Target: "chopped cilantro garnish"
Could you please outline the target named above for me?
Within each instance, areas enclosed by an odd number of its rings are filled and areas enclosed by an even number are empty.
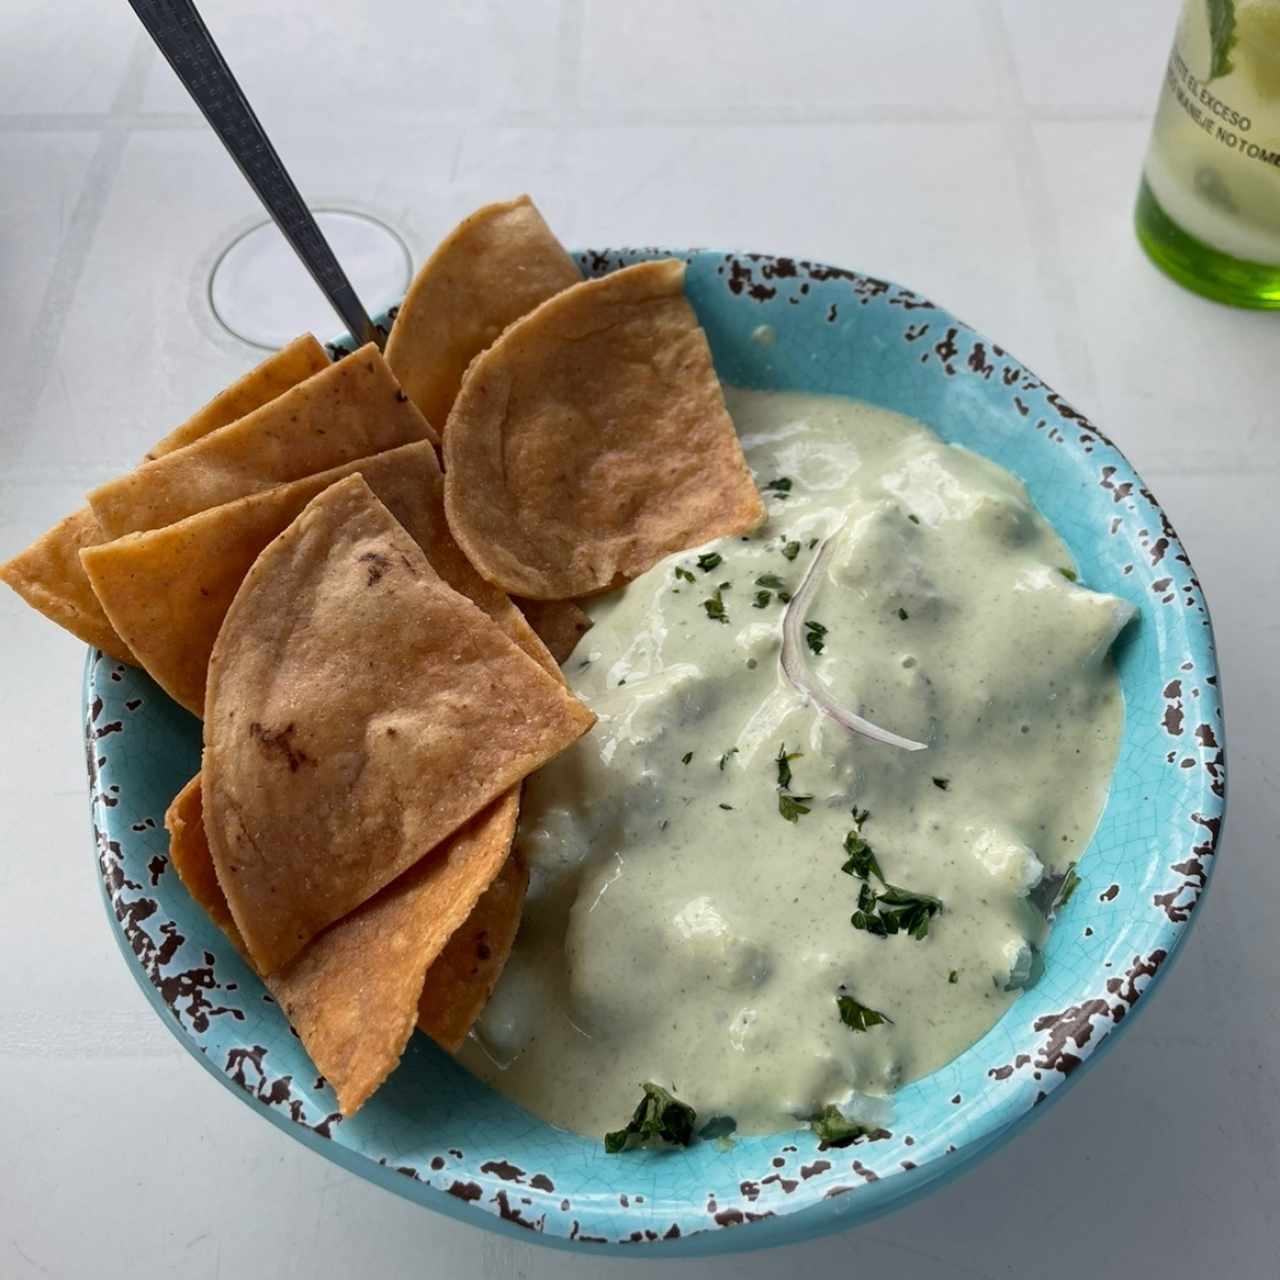
[[[723,557],[718,552],[710,552],[700,555],[697,559],[697,567],[705,573],[709,573],[720,565],[723,561]]]
[[[841,1021],[854,1031],[866,1031],[875,1026],[883,1024],[892,1025],[893,1020],[882,1013],[869,1008],[848,995],[838,995],[836,999]]]
[[[929,922],[942,908],[942,902],[935,897],[905,890],[889,884],[878,896],[877,907],[883,920],[891,914],[885,911],[885,904],[895,908],[896,925],[912,937],[920,940],[928,936]]]
[[[928,936],[930,920],[944,908],[941,900],[926,894],[917,893],[886,883],[882,891],[876,893],[865,883],[860,892],[857,909],[850,918],[853,927],[866,931],[874,936],[884,938],[902,932],[917,940],[923,940]]]
[[[768,573],[760,575],[756,579],[756,586],[780,591],[785,589],[785,583],[775,574]]]
[[[789,494],[792,487],[792,480],[788,477],[780,477],[765,483],[762,487],[763,490],[779,495]]]
[[[794,795],[785,791],[778,794],[778,806],[780,815],[786,820],[794,823],[798,822],[798,816],[812,812],[808,803],[813,799],[813,795]]]
[[[1059,567],[1058,571],[1061,576],[1068,581],[1074,583],[1078,581],[1078,576],[1075,570],[1067,567]]]
[[[927,937],[930,920],[944,908],[941,900],[925,894],[914,893],[890,884],[886,881],[874,852],[862,834],[862,826],[869,816],[867,811],[854,808],[853,813],[855,828],[846,835],[844,845],[847,858],[841,870],[863,881],[859,891],[856,910],[851,917],[853,927],[883,938],[902,931],[919,940]],[[878,892],[868,883],[873,874],[884,887]]]
[[[801,543],[795,540],[786,542],[782,549],[782,555],[789,561],[794,561],[797,557],[801,548]]]
[[[772,598],[772,593],[767,590],[759,590],[754,594],[753,607],[760,609],[766,608],[769,604]]]
[[[918,516],[914,514],[908,514],[907,519],[918,526],[920,524],[920,520]]]
[[[790,767],[790,761],[802,757],[803,753],[799,752],[786,753],[785,742],[780,748],[775,760],[777,767],[777,784],[780,789],[789,789],[792,781],[792,771]]]
[[[780,815],[789,822],[796,823],[800,815],[811,813],[809,802],[813,799],[813,795],[793,795],[790,790],[792,779],[791,760],[802,757],[802,752],[787,753],[784,743],[775,758],[777,768],[778,806]]]
[[[823,653],[827,628],[818,621],[806,621],[805,626],[805,636],[806,642],[811,652],[817,655]]]
[[[934,786],[943,791],[947,791],[949,787],[949,778],[934,776],[932,780]]]
[[[958,983],[958,971],[954,970],[951,970],[948,978],[948,983],[954,985]]]
[[[905,621],[909,619],[909,615],[905,608],[900,607],[897,611],[897,615],[899,619]]]
[[[604,1148],[607,1153],[613,1154],[622,1152],[632,1145],[633,1136],[639,1144],[655,1138],[671,1144],[687,1147],[693,1140],[697,1118],[693,1108],[677,1100],[670,1092],[651,1082],[645,1082],[642,1086],[644,1094],[631,1119],[624,1128],[606,1133],[604,1137]]]
[[[691,751],[685,753],[682,757],[682,763],[687,766],[691,761],[693,757],[693,752]]]
[[[867,1127],[847,1119],[836,1105],[828,1104],[815,1116],[810,1120],[812,1130],[824,1146],[837,1148],[846,1147],[872,1131]]]
[[[718,807],[722,809],[722,810],[731,811],[733,810],[733,806],[724,802],[720,802]]]
[[[729,619],[724,604],[722,596],[723,587],[719,587],[715,592],[712,597],[702,602],[707,615],[710,620],[728,624]]]
[[[692,583],[696,581],[695,575],[689,570],[681,566],[676,566],[674,572],[677,579],[686,581]]]
[[[861,834],[861,823],[866,817],[865,812],[860,819],[855,811],[855,820],[859,826],[847,833],[843,846],[848,857],[842,867],[842,871],[866,881],[872,873],[883,883],[884,879],[874,852]]]
[[[720,756],[719,763],[719,770],[723,772],[730,757],[739,753],[738,747],[732,747]]]
[[[818,544],[819,538],[815,536],[810,538],[808,544],[808,548],[811,550],[815,548]]]
[[[1075,869],[1074,863],[1069,866],[1054,904],[1054,911],[1059,910],[1065,907],[1081,883],[1081,879]]]

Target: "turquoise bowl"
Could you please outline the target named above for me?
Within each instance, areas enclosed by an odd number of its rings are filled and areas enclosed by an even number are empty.
[[[270,1121],[336,1164],[421,1204],[478,1226],[560,1247],[624,1252],[649,1243],[667,1255],[698,1255],[775,1245],[852,1226],[937,1186],[1023,1127],[1129,1024],[1183,939],[1212,865],[1226,798],[1222,714],[1210,619],[1194,571],[1160,506],[1107,436],[1002,349],[923,297],[881,279],[798,260],[702,251],[688,253],[687,294],[707,331],[721,378],[744,386],[850,394],[909,415],[1014,471],[1075,554],[1085,583],[1131,600],[1140,613],[1116,651],[1126,708],[1123,742],[1104,815],[1080,868],[1082,883],[1049,937],[1043,976],[982,1040],[944,1068],[900,1090],[886,1128],[848,1148],[823,1150],[808,1129],[671,1151],[605,1155],[599,1142],[552,1129],[478,1083],[424,1037],[415,1036],[399,1069],[357,1116],[346,1121],[275,1004],[169,870],[162,814],[199,765],[200,725],[138,671],[91,652],[84,685],[84,717],[96,853],[111,923],[131,971],[171,1031],[212,1075]],[[583,253],[583,269],[596,276],[659,251]]]

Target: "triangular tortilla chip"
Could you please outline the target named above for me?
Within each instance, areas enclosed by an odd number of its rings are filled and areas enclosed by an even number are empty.
[[[397,313],[386,346],[386,358],[402,385],[428,419],[442,428],[469,363],[511,323],[558,292],[581,280],[581,273],[526,195],[512,201],[492,204],[473,213],[450,233],[419,271]]]
[[[417,1027],[452,1054],[458,1051],[488,1001],[508,959],[518,931],[528,880],[528,867],[518,851],[512,850],[498,875],[480,897],[470,915],[456,931],[427,972],[418,1005]]]
[[[442,848],[361,907],[320,934],[289,966],[264,981],[295,1027],[315,1065],[336,1089],[344,1115],[355,1111],[397,1064],[414,1023],[452,1053],[461,1045],[498,979],[517,931],[528,873],[521,857],[507,852],[514,832],[517,791],[512,790],[452,836]],[[170,835],[169,859],[186,888],[252,966],[217,879],[202,820],[201,781],[199,774],[177,794],[164,819]]]
[[[509,791],[464,825],[437,849],[345,918],[318,935],[290,964],[268,977],[268,987],[299,1034],[315,1065],[334,1087],[344,1115],[350,1115],[369,1097],[396,1065],[417,1022],[420,997],[430,968],[507,860],[518,816],[518,790]],[[370,986],[377,985],[377,997],[371,998]]]
[[[162,528],[129,535],[85,551],[83,561],[94,590],[112,623],[147,671],[170,696],[197,715],[202,715],[208,661],[219,629],[239,585],[261,551],[292,522],[310,500],[334,482],[357,472],[414,538],[449,585],[475,601],[528,653],[551,668],[554,663],[522,614],[499,589],[481,579],[451,539],[443,511],[443,479],[432,443],[422,441],[366,458],[199,513]]]
[[[560,682],[513,643],[480,609],[448,586],[358,475],[327,488],[257,559],[227,613],[210,661],[206,698],[204,774],[206,828],[220,883],[255,963],[268,974],[282,967],[319,931],[370,898],[481,809],[586,732],[596,719]]]
[[[106,540],[91,510],[84,506],[63,519],[24,550],[0,567],[0,578],[16,591],[28,604],[90,646],[116,660],[138,665],[127,643],[112,626],[95,595],[78,557],[81,550]]]
[[[88,499],[102,530],[113,537],[175,523],[191,514],[388,449],[423,439],[436,440],[436,434],[402,390],[372,342],[246,416],[173,453],[167,454],[93,490]]]
[[[144,461],[150,461],[184,447],[256,410],[312,376],[329,368],[332,362],[321,343],[309,332],[295,339],[250,370],[217,395],[195,414],[156,443],[144,456]]]
[[[70,515],[0,568],[0,577],[31,605],[64,629],[116,660],[137,665],[130,648],[112,626],[94,594],[79,559],[80,550],[108,541],[91,509],[85,506]],[[322,346],[308,333],[266,359],[152,447],[146,456],[148,460],[180,448],[254,410],[330,363]]]
[[[519,598],[513,601],[558,664],[565,663],[584,634],[594,625],[589,615],[571,600],[557,601],[542,601]]]
[[[176,795],[165,814],[164,824],[169,834],[169,860],[188,892],[232,942],[240,954],[252,965],[219,883],[205,833],[203,819],[202,776],[198,772]]]
[[[513,594],[536,599],[566,599],[594,594],[633,578],[670,553],[756,527],[766,515],[723,399],[705,335],[683,294],[684,264],[669,260],[645,263],[566,289],[514,324],[470,366],[445,431],[446,510],[454,537],[483,576]]]

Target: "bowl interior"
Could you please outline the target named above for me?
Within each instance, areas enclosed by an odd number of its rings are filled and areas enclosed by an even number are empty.
[[[1125,597],[1140,610],[1116,652],[1126,708],[1124,736],[1105,812],[1079,870],[1083,882],[1050,935],[1043,976],[983,1039],[947,1066],[899,1091],[884,1136],[823,1152],[807,1130],[661,1152],[606,1156],[599,1143],[551,1129],[478,1083],[424,1037],[415,1036],[400,1068],[357,1116],[345,1122],[276,1005],[168,869],[162,814],[175,793],[199,768],[200,726],[140,672],[92,653],[85,673],[84,714],[97,857],[112,922],[131,969],[172,1030],[209,1070],[296,1137],[364,1177],[465,1220],[557,1244],[606,1247],[659,1240],[673,1252],[707,1253],[781,1242],[860,1221],[960,1168],[1012,1132],[1121,1026],[1179,942],[1209,872],[1224,801],[1223,733],[1210,621],[1192,569],[1159,505],[1103,434],[1002,349],[910,290],[871,277],[786,258],[690,251],[686,291],[707,331],[722,380],[745,386],[847,393],[907,414],[1013,470],[1072,549],[1088,585]],[[659,251],[582,253],[583,270],[598,275]]]

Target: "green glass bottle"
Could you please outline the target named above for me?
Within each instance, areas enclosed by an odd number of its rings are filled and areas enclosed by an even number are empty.
[[[1161,92],[1135,211],[1136,233],[1145,251],[1162,270],[1189,288],[1221,302],[1247,307],[1280,309],[1280,0],[1185,0]]]

